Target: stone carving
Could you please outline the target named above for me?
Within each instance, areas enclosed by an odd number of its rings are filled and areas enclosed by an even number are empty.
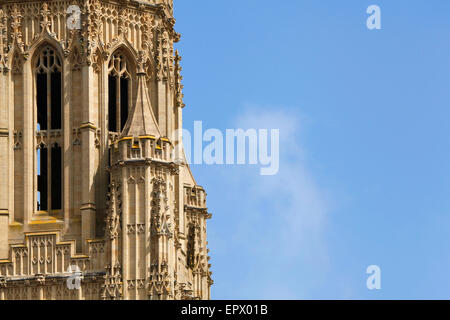
[[[120,190],[120,186],[113,181],[110,186],[110,191],[108,195],[108,214],[106,220],[106,232],[109,239],[113,240],[117,238],[120,234],[121,222],[121,209]]]
[[[4,11],[0,8],[0,74],[2,71],[2,69],[7,68],[7,54],[8,50],[7,46],[8,42],[7,35],[7,16]]]
[[[14,131],[14,150],[21,150],[22,146],[22,137],[23,135],[21,131]]]
[[[74,146],[78,146],[81,145],[81,129],[79,128],[75,128],[77,129],[73,129],[73,144]]]
[[[21,53],[22,52],[24,51],[24,45],[22,41],[22,29],[21,31],[22,24],[22,20],[23,16],[22,13],[17,5],[18,4],[14,4],[10,13],[10,17],[11,37],[11,44],[17,46]]]
[[[169,209],[168,203],[167,184],[163,179],[159,178],[153,179],[152,208],[152,235],[160,236],[164,235],[169,237],[173,236],[172,226],[170,220],[170,216],[166,213]]]
[[[21,75],[23,72],[23,62],[18,52],[17,51],[14,55],[12,65],[12,71],[14,75]]]
[[[72,70],[73,71],[80,71],[82,66],[84,65],[83,59],[77,47],[73,51],[71,58]]]
[[[103,300],[117,300],[121,298],[123,293],[122,292],[122,280],[121,267],[119,263],[117,263],[112,268],[109,264],[106,268],[105,284],[102,287],[102,291],[101,296]]]
[[[150,276],[149,281],[150,281],[149,286],[149,294],[152,299],[157,299],[164,300],[168,299],[171,294],[172,294],[171,289],[171,281],[169,273],[168,266],[167,262],[163,260],[161,263],[156,263],[151,266]]]
[[[198,255],[197,240],[199,229],[198,225],[192,224],[191,224],[189,228],[188,238],[187,249],[187,264],[191,269],[195,269],[198,263],[199,259]]]
[[[131,224],[127,226],[127,230],[128,234],[135,234],[137,235],[144,234],[145,230],[145,224]]]
[[[100,147],[101,130],[99,129],[98,128],[95,132],[94,143],[96,149],[99,149]]]
[[[177,120],[183,106],[181,55],[172,48],[181,36],[175,32],[172,1],[142,1],[64,0],[22,1],[9,0],[0,5],[0,91],[6,94],[0,98],[0,104],[8,116],[0,135],[9,143],[2,152],[10,155],[0,169],[0,174],[12,183],[0,185],[11,207],[2,209],[1,215],[10,215],[7,225],[0,225],[0,230],[15,230],[0,239],[0,252],[8,252],[8,256],[0,257],[0,299],[209,299],[212,284],[206,238],[206,220],[211,217],[206,208],[206,195],[203,189],[195,185],[187,164],[176,164],[171,157],[172,143],[167,137],[171,130],[181,129],[181,121]],[[110,132],[110,99],[115,99],[116,105],[128,104],[123,117],[140,118],[137,122],[130,121],[126,132]],[[63,162],[47,162],[61,164],[61,186],[52,182],[52,164],[44,171],[37,159],[43,155],[62,157]],[[81,30],[67,27],[69,5],[78,5],[81,12]],[[68,290],[66,282],[73,268],[79,268],[83,274],[80,290]],[[54,193],[61,195],[62,208],[52,209]],[[46,189],[49,204],[46,209],[38,199]],[[116,86],[125,78],[130,95]],[[54,113],[54,104],[61,96],[61,114]],[[47,130],[38,130],[38,122],[47,121]],[[115,86],[110,80],[109,75],[117,75]],[[116,121],[123,115],[116,107]],[[53,154],[55,145],[61,148]]]
[[[183,98],[184,96],[182,92],[183,88],[182,81],[183,77],[181,75],[182,68],[180,64],[180,63],[182,59],[177,49],[175,56],[175,60],[174,58],[175,66],[175,93],[176,107],[183,108],[186,106],[183,102]]]
[[[49,7],[48,9],[48,5],[45,1],[42,5],[40,12],[41,22],[40,24],[43,31],[48,33],[51,34],[51,30],[50,32],[51,27],[51,23],[49,18],[50,14]]]

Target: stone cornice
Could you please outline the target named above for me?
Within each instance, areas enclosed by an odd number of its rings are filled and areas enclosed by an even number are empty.
[[[212,218],[212,214],[208,213],[208,208],[197,207],[193,206],[185,205],[184,207],[186,212],[194,214],[203,215],[205,219],[210,219]]]
[[[107,170],[110,170],[116,167],[122,167],[128,165],[138,165],[151,166],[151,165],[159,167],[165,167],[172,171],[175,175],[179,175],[179,165],[174,162],[171,162],[165,161],[149,158],[145,159],[136,159],[122,160],[118,161],[110,166]]]
[[[74,274],[70,273],[65,273],[67,274],[50,275],[38,274],[31,276],[20,276],[4,277],[0,277],[0,285],[3,284],[3,286],[13,285],[21,285],[26,282],[32,283],[35,282],[38,284],[42,284],[46,282],[54,283],[55,282],[61,282],[65,281]],[[106,274],[106,272],[90,272],[84,273],[82,273],[84,283],[85,282],[102,282],[103,278]]]

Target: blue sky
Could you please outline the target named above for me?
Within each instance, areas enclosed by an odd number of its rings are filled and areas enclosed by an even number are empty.
[[[192,130],[194,120],[202,120],[204,128],[280,128],[280,173],[275,176],[260,176],[256,166],[192,166],[196,179],[208,191],[208,206],[213,215],[208,232],[215,283],[212,292],[214,299],[450,299],[450,293],[450,99],[450,1],[287,0],[283,1],[249,0],[175,1],[176,28],[183,36],[177,47],[182,55],[185,101],[184,126]],[[372,292],[366,288],[366,268],[374,263],[382,269],[382,290]],[[368,30],[366,8],[374,3],[381,7],[382,30]]]

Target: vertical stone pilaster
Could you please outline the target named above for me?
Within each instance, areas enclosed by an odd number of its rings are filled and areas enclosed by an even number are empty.
[[[15,219],[15,202],[14,198],[15,196],[14,192],[16,185],[14,173],[15,167],[15,156],[16,148],[15,141],[14,114],[15,110],[14,91],[14,84],[13,77],[10,72],[8,79],[4,79],[9,83],[5,83],[6,87],[5,98],[6,96],[9,105],[8,112],[9,133],[10,135],[9,140],[9,144],[8,148],[10,149],[9,156],[9,196],[9,223],[13,223]],[[21,133],[17,133],[18,145],[20,146],[21,140]],[[16,147],[19,149],[21,147]]]
[[[97,152],[95,146],[95,133],[97,129],[95,125],[96,121],[93,108],[95,96],[93,88],[93,68],[85,64],[82,68],[82,118],[83,122],[80,128],[83,142],[81,146],[82,154],[82,170],[81,174],[82,202],[82,206],[81,210],[82,214],[82,249],[85,254],[88,249],[86,240],[95,238],[95,230],[96,208],[95,202],[96,198],[95,193],[95,174],[96,170],[95,163],[95,153]]]
[[[129,237],[127,232],[127,228],[129,221],[129,208],[128,185],[128,173],[127,175],[128,168],[124,166],[120,169],[121,171],[121,178],[122,200],[122,253],[122,266],[123,275],[122,273],[123,283],[123,299],[128,301],[129,296],[127,283],[129,279],[129,268],[130,270],[129,259],[130,260],[128,246],[129,248]],[[126,143],[121,144],[125,145]]]
[[[3,181],[0,185],[0,259],[6,259],[8,256],[8,231],[9,219],[10,197],[10,188],[9,184],[10,172],[10,159],[11,148],[9,148],[10,142],[9,109],[9,99],[8,91],[9,87],[8,82],[9,76],[4,75],[0,75],[0,98],[0,110],[0,150],[5,150],[0,153],[0,181]]]
[[[151,188],[151,170],[148,165],[145,169],[145,248],[146,252],[145,265],[145,282],[146,284],[150,283],[149,272],[151,265],[152,258],[151,245],[151,236],[150,238],[151,230],[151,206],[149,197]],[[148,150],[150,144],[148,140],[146,144]]]
[[[94,146],[94,131],[90,126],[90,124],[83,124],[87,127],[82,128],[82,142],[83,140],[82,149],[82,186],[81,184],[82,192],[81,220],[82,228],[82,248],[84,253],[86,253],[88,248],[86,240],[95,238],[95,225],[96,213],[94,185],[95,163],[95,155],[93,150],[88,146]]]
[[[0,209],[0,259],[7,259],[9,256],[8,235],[9,215],[7,210],[3,211],[3,213]]]
[[[100,123],[101,141],[99,149],[99,160],[97,194],[97,213],[98,211],[96,222],[97,233],[102,233],[101,229],[104,225],[104,220],[106,216],[106,196],[108,192],[108,187],[109,183],[108,174],[106,170],[108,166],[109,140],[109,131],[107,126],[108,110],[108,99],[107,101],[108,93],[108,78],[105,66],[103,62],[103,66],[99,71],[99,105]]]
[[[77,291],[77,299],[80,300],[86,300],[84,293],[84,288],[82,285]]]
[[[174,129],[173,125],[174,117],[174,106],[172,92],[174,90],[167,90],[166,99],[166,113],[167,111],[166,118],[166,131],[165,136],[170,138]],[[168,84],[167,87],[171,87]]]
[[[88,249],[88,244],[87,240],[93,239],[95,236],[95,219],[96,209],[93,203],[86,203],[81,208],[81,226],[82,232],[81,236],[83,253],[87,253],[89,248]]]
[[[72,85],[78,86],[81,84],[72,84],[72,70],[68,59],[64,59],[64,63],[62,79],[63,79],[63,91],[64,93],[62,107],[62,114],[63,122],[62,126],[63,130],[63,185],[63,197],[62,197],[64,217],[64,229],[66,233],[69,228],[71,211],[73,209],[71,201],[71,180],[73,152],[72,135],[73,127],[72,129],[73,117],[72,108],[76,106],[71,105],[72,93]]]
[[[4,301],[5,299],[6,284],[2,285],[0,282],[0,301]]]
[[[24,119],[23,128],[23,171],[24,175],[23,180],[23,197],[24,201],[23,206],[24,226],[28,225],[35,211],[36,206],[34,193],[35,191],[34,183],[35,177],[34,178],[35,161],[34,163],[36,147],[35,149],[34,135],[36,127],[34,123],[35,115],[33,104],[35,93],[33,89],[33,77],[31,71],[31,61],[27,60],[24,65],[23,84],[24,108],[23,115]]]
[[[38,287],[38,299],[40,300],[44,300],[44,291],[45,287],[43,283],[40,283]]]
[[[162,136],[168,136],[167,129],[167,109],[166,92],[167,82],[165,81],[158,81],[157,83],[158,99],[158,114],[157,116],[159,128]]]

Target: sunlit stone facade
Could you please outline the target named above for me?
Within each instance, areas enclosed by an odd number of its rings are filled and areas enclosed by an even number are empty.
[[[206,209],[206,193],[195,181],[185,161],[173,161],[172,151],[180,137],[176,130],[182,128],[183,98],[180,71],[180,57],[173,47],[181,36],[174,31],[173,0],[92,0],[18,1],[2,0],[0,4],[0,299],[210,299],[211,276],[206,237],[206,222],[211,216]],[[82,272],[81,287],[72,289],[68,284],[73,278],[74,265]],[[68,10],[73,4],[79,8],[79,29],[77,12]]]

